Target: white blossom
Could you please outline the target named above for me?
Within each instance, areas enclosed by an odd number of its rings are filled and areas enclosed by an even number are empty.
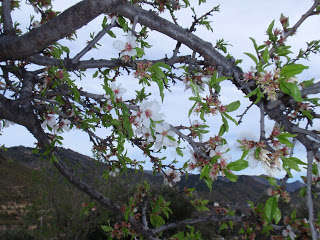
[[[163,119],[162,113],[161,115],[160,112],[160,106],[158,102],[154,100],[149,102],[145,100],[143,100],[139,108],[140,110],[140,112],[138,121],[146,127],[149,128],[151,123],[151,119],[154,121],[162,121]]]
[[[230,148],[228,148],[230,147],[226,144],[222,145],[218,145],[215,149],[216,150],[210,150],[209,157],[211,158],[217,155],[221,157],[220,158],[226,161],[230,160],[232,157],[230,153],[228,152]]]
[[[45,120],[42,124],[42,128],[45,129],[46,127],[50,127],[51,129],[55,129],[56,127],[56,119],[54,115],[52,114],[48,114],[47,118]]]
[[[171,182],[168,179],[168,178],[174,182],[179,182],[181,179],[181,172],[179,171],[175,171],[171,169],[167,169],[165,172],[165,173],[167,176],[167,177],[165,176],[164,180],[164,184],[170,186],[168,187],[172,187],[173,186]]]
[[[288,225],[287,228],[282,231],[282,235],[285,237],[289,236],[291,240],[294,240],[296,236],[294,232],[292,230],[291,226]]]
[[[71,121],[67,119],[62,119],[59,124],[59,130],[63,130],[64,131],[69,132],[70,130]]]
[[[146,139],[145,145],[146,143],[147,145],[152,142],[154,142],[150,128],[146,128],[145,126],[140,126],[142,127],[138,127],[135,132],[136,132],[137,135],[142,135],[142,138]]]
[[[109,172],[109,176],[116,177],[118,174],[119,176],[120,169],[116,168],[115,169]]]
[[[117,50],[121,51],[120,56],[121,57],[125,56],[129,56],[131,57],[137,55],[137,53],[136,49],[134,49],[136,46],[136,37],[131,33],[133,32],[128,32],[126,39],[126,42],[120,41],[121,40],[117,40],[113,43],[113,47]]]
[[[38,21],[33,21],[32,26],[33,28],[37,28],[41,26],[40,22]]]
[[[271,161],[270,157],[267,155],[271,153],[267,150],[261,148],[259,154],[259,159],[264,162],[268,164],[266,165],[270,165],[270,161]]]
[[[123,92],[124,94],[127,90],[121,87],[121,84],[118,85],[118,87],[115,83],[111,83],[111,88],[114,93],[116,98],[119,99],[123,96]]]
[[[282,169],[279,161],[278,157],[274,156],[272,158],[272,153],[267,150],[261,148],[259,154],[259,159],[256,159],[255,153],[256,149],[255,151],[254,149],[252,153],[248,155],[247,160],[250,168],[256,168],[258,165],[260,161],[261,163],[261,165],[269,176],[275,177],[280,174]]]
[[[171,140],[168,136],[172,137],[176,134],[171,130],[170,131],[170,126],[167,122],[163,122],[159,124],[156,124],[155,130],[157,133],[155,143],[155,147],[156,149],[160,149],[162,146],[167,147],[174,147],[178,144],[175,141]]]

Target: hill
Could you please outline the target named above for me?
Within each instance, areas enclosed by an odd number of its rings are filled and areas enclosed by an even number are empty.
[[[197,192],[202,193],[209,196],[212,201],[246,204],[248,200],[253,201],[257,201],[270,185],[266,179],[256,176],[241,175],[237,182],[233,183],[224,177],[219,177],[213,184],[212,192],[210,192],[204,181],[199,180],[199,174],[189,174],[187,178],[185,175],[177,185],[181,188],[195,188]],[[21,146],[8,148],[8,151],[2,153],[3,158],[13,162],[17,163],[17,172],[22,171],[23,165],[29,169],[38,169],[42,163],[49,164],[45,161],[41,161],[40,156],[32,153],[32,149]],[[59,156],[74,168],[77,168],[79,172],[83,173],[85,180],[91,182],[93,175],[91,174],[95,174],[97,162],[91,158],[69,149],[61,149],[58,150]],[[147,179],[156,184],[163,184],[163,177],[159,176],[153,176],[152,171],[146,170],[144,174],[139,174],[139,176]],[[294,192],[304,186],[303,182],[297,181],[292,183],[287,183],[287,192]],[[107,165],[99,163],[99,171],[103,172]],[[134,172],[134,170],[129,170],[129,174]]]

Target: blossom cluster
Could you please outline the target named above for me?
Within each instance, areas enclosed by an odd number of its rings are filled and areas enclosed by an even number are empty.
[[[61,119],[57,124],[56,118],[54,114],[48,114],[42,124],[42,128],[44,129],[47,127],[48,127],[53,130],[59,132],[57,133],[62,132],[64,131],[69,132],[70,130],[71,121],[67,119]]]
[[[170,186],[168,187],[172,187],[173,186],[172,182],[175,183],[180,181],[181,179],[181,173],[180,171],[176,171],[171,169],[167,169],[165,172],[164,184]]]
[[[131,116],[131,122],[136,128],[136,134],[140,135],[145,140],[144,144],[148,145],[153,142],[155,149],[158,150],[163,147],[176,147],[177,144],[173,137],[174,137],[175,133],[170,129],[170,125],[166,122],[164,122],[163,116],[160,112],[160,107],[159,103],[155,100],[151,101],[143,100],[140,105],[136,115]]]
[[[263,89],[263,93],[266,94],[268,99],[270,100],[274,100],[278,99],[276,94],[279,90],[279,86],[280,70],[278,69],[274,69],[274,72],[265,70],[264,72],[263,72],[256,74],[256,69],[252,68],[248,73],[244,73],[244,81],[255,80],[257,85],[261,88]]]
[[[212,181],[216,180],[219,175],[224,176],[224,170],[227,170],[227,163],[232,157],[229,152],[230,148],[223,140],[220,136],[216,136],[210,138],[205,144],[208,154],[208,158],[201,157],[197,156],[190,148],[191,158],[189,162],[188,170],[191,171],[197,168],[200,173],[202,171],[203,167],[208,166],[210,167],[209,177]]]
[[[267,192],[268,196],[276,196],[277,198],[280,197],[284,200],[283,201],[287,203],[290,202],[291,198],[289,193],[285,191],[284,190],[282,187],[278,187],[275,189],[274,189],[270,187],[270,188],[267,189]]]
[[[227,105],[223,105],[219,99],[216,97],[211,95],[201,99],[204,101],[201,103],[199,103],[195,106],[194,111],[196,114],[200,114],[203,112],[206,114],[214,116],[219,113],[225,113],[227,110]]]
[[[260,162],[261,165],[265,170],[269,176],[273,176],[273,177],[278,175],[282,169],[279,158],[282,156],[286,157],[289,153],[289,148],[280,144],[278,140],[273,139],[273,145],[276,149],[272,152],[265,149],[265,142],[256,142],[245,139],[241,140],[243,141],[239,141],[242,150],[247,152],[247,159],[250,168],[256,168]],[[277,131],[275,130],[272,132],[274,133]]]
[[[148,78],[151,76],[147,73],[148,69],[149,68],[150,68],[152,64],[151,62],[147,62],[145,63],[142,61],[137,63],[137,68],[135,73],[134,74],[135,77],[138,78],[144,78],[144,77]]]

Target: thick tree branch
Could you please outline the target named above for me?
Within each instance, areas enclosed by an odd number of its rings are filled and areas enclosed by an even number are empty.
[[[4,34],[7,35],[15,35],[15,31],[14,29],[12,20],[11,15],[11,0],[2,0],[2,17],[4,29]]]
[[[194,51],[200,53],[211,65],[216,67],[221,66],[223,67],[223,74],[227,76],[233,76],[235,72],[242,74],[241,68],[236,67],[232,61],[224,57],[224,56],[214,49],[212,44],[201,39],[195,35],[167,20],[162,18],[155,14],[149,11],[144,10],[135,5],[129,3],[125,3],[121,8],[117,7],[114,9],[117,13],[126,17],[133,20],[136,15],[140,15],[139,16],[138,22],[143,25],[146,26],[152,30],[155,30],[164,34],[171,38],[176,40],[184,44]]]
[[[154,64],[158,62],[163,62],[171,66],[177,63],[183,63],[188,64],[191,59],[191,55],[180,56],[176,56],[169,58],[165,58],[153,60],[145,59],[137,60],[133,62],[125,62],[119,59],[107,60],[102,59],[98,60],[92,59],[94,60],[87,60],[79,61],[78,63],[74,64],[68,59],[61,60],[48,57],[39,55],[35,55],[28,58],[27,61],[41,66],[57,66],[65,69],[69,71],[82,69],[103,68],[127,67],[135,69],[137,63],[142,62],[150,62]],[[206,64],[203,61],[199,61],[198,64]]]
[[[115,5],[120,6],[123,0],[83,0],[63,12],[58,16],[38,28],[33,29],[20,37],[10,36],[5,36],[0,39],[0,61],[12,59],[21,59],[26,58],[35,54],[61,39],[69,35],[78,29],[85,25],[98,16],[103,13],[110,13]]]

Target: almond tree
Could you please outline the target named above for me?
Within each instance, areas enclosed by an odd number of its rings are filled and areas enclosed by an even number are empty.
[[[225,42],[219,39],[215,45],[197,36],[196,28],[201,25],[212,31],[210,16],[219,10],[219,6],[214,6],[200,17],[188,0],[84,0],[60,13],[53,10],[50,0],[30,0],[26,1],[2,0],[1,10],[0,47],[1,75],[0,116],[4,128],[14,123],[26,127],[37,140],[37,147],[43,149],[48,158],[66,179],[106,208],[122,218],[122,222],[114,226],[102,226],[113,237],[120,237],[124,235],[141,236],[146,239],[160,239],[160,233],[170,229],[202,222],[219,221],[244,222],[245,218],[235,218],[224,213],[213,214],[207,217],[165,224],[170,212],[169,204],[161,197],[153,201],[149,201],[147,185],[141,187],[126,206],[118,206],[115,199],[108,199],[97,190],[77,177],[55,153],[57,147],[61,145],[61,133],[73,129],[87,133],[93,146],[96,158],[109,164],[109,172],[104,176],[111,177],[125,173],[128,167],[143,170],[143,162],[128,157],[126,149],[128,142],[139,149],[151,162],[155,173],[163,174],[166,184],[178,189],[175,183],[180,180],[181,174],[197,168],[210,189],[219,174],[235,182],[238,178],[233,172],[260,165],[267,171],[269,183],[276,186],[269,191],[270,197],[263,205],[253,206],[255,217],[251,222],[246,222],[241,233],[250,239],[254,238],[257,229],[262,229],[264,233],[292,239],[296,236],[319,238],[319,222],[314,215],[312,194],[319,191],[320,132],[308,129],[320,116],[317,112],[319,98],[308,98],[312,94],[319,94],[320,82],[298,80],[295,76],[309,68],[298,62],[320,52],[320,40],[308,42],[307,47],[294,54],[286,43],[287,38],[292,36],[308,17],[320,14],[319,0],[314,0],[309,9],[294,26],[289,26],[289,18],[283,15],[279,18],[281,28],[274,27],[279,24],[274,21],[268,26],[266,42],[258,43],[252,38],[255,52],[246,54],[254,66],[247,72],[238,67],[239,60],[235,60],[227,51]],[[239,99],[224,105],[220,100],[221,81],[231,81],[234,86],[245,94],[260,110],[260,139],[257,143],[249,139],[238,139],[244,154],[239,160],[230,162],[229,154],[232,150],[223,136],[229,129],[229,124],[241,125],[243,114],[237,122],[229,113],[237,110],[240,105]],[[299,171],[304,165],[307,169],[306,192],[309,215],[307,221],[299,221],[293,213],[290,219],[280,222],[282,218],[278,203],[281,199],[288,201],[288,194],[284,191],[287,179],[292,177],[291,169]],[[174,83],[182,82],[193,95],[189,100],[194,103],[188,114],[197,114],[203,122],[193,122],[188,126],[175,126],[165,121],[160,104],[166,94],[174,94]],[[144,59],[146,49],[152,47],[148,42],[150,31],[167,36],[176,42],[172,52],[163,53],[163,59]],[[90,34],[91,40],[78,53],[68,49],[77,39],[76,31],[99,17],[103,16],[99,34]],[[105,59],[82,60],[88,52],[100,46],[108,35],[118,39],[107,42],[120,52],[118,59],[110,58],[106,52]],[[20,4],[28,4],[39,18],[39,22],[32,16],[27,30],[19,29],[19,25],[11,16],[12,11],[19,8]],[[180,156],[185,145],[190,147],[191,157],[179,167],[174,159],[170,164],[155,153],[174,147]],[[117,82],[121,74],[128,74],[128,79],[134,79],[141,87],[135,96],[126,95],[126,88]],[[174,13],[186,9],[193,10],[192,23],[187,30],[181,27]],[[101,92],[90,92],[78,86],[77,78],[88,82],[93,78],[99,78],[101,82]],[[208,136],[210,126],[206,126],[205,119],[217,115],[222,119],[222,124],[215,136]],[[306,147],[307,163],[291,155],[296,141]],[[196,233],[191,229],[189,233],[179,232],[171,239],[200,239],[200,233]],[[265,135],[265,116],[275,121],[275,128],[270,136]],[[159,89],[160,101],[150,99],[149,88],[154,82]],[[206,211],[206,199],[189,200],[198,211]],[[278,186],[274,176],[283,169],[288,173]],[[98,136],[96,128],[106,128],[110,134],[105,137]],[[181,46],[189,48],[190,55],[180,55]],[[113,29],[121,29],[127,38],[114,34]],[[188,199],[192,193],[186,188],[182,193]],[[172,17],[168,20],[161,15],[165,10]],[[61,39],[70,39],[70,44],[61,45]],[[199,5],[207,1],[199,0]],[[96,70],[92,75],[90,69]]]

